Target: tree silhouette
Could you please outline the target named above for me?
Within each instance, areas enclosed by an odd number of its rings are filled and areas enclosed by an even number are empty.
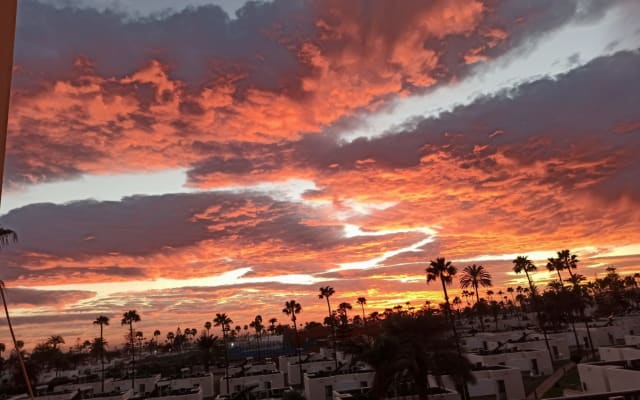
[[[489,272],[481,265],[472,264],[463,268],[459,281],[462,289],[473,288],[476,294],[476,305],[479,301],[479,287],[488,287],[492,286],[491,276]],[[481,314],[479,317],[481,324],[481,329],[484,330],[484,322]]]
[[[104,344],[103,328],[105,325],[109,325],[109,317],[100,315],[102,316],[97,317],[93,322],[94,325],[100,325],[100,344]],[[99,353],[100,357],[101,365],[101,393],[104,393],[104,348],[101,348]]]
[[[553,354],[552,354],[543,320],[540,313],[540,306],[535,286],[533,284],[530,274],[537,271],[537,267],[529,260],[527,256],[518,256],[512,261],[513,265],[513,270],[516,274],[525,273],[529,286],[539,325],[543,333],[544,339],[551,360],[553,360]],[[517,289],[521,289],[520,285]]]
[[[135,354],[134,335],[133,324],[142,320],[136,310],[129,310],[123,314],[123,317],[121,321],[121,326],[129,325],[129,336],[131,352],[132,364],[132,374],[131,376],[132,388],[135,392],[135,375],[136,371],[135,366]]]
[[[457,352],[461,357],[462,353],[459,342],[459,338],[455,322],[452,317],[451,312],[451,308],[447,291],[447,286],[453,282],[453,279],[457,272],[456,268],[450,261],[446,261],[445,257],[439,257],[434,261],[432,260],[426,270],[426,280],[428,285],[431,281],[441,281],[443,293],[445,300],[445,314],[451,326],[453,333]],[[463,398],[468,398],[468,391],[465,384],[464,389]]]
[[[317,296],[321,299],[326,299],[328,311],[328,315],[329,321],[331,325],[333,340],[333,350],[334,365],[336,370],[338,369],[337,352],[337,345],[336,330],[335,321],[331,308],[330,301],[330,297],[336,292],[333,288],[329,286],[321,287],[319,289],[320,294]]]
[[[300,304],[294,300],[289,301],[285,302],[285,306],[282,311],[285,314],[290,317],[294,328],[294,332],[296,339],[299,370],[300,378],[303,385],[304,385],[304,377],[302,369],[301,348],[299,336],[296,322],[297,318],[297,314],[302,313],[302,308]]]
[[[362,311],[362,317],[363,323],[367,324],[366,323],[366,319],[364,306],[367,304],[367,301],[365,297],[358,297],[357,300],[357,304],[361,305]]]
[[[34,396],[29,376],[16,339],[7,304],[5,293],[5,285],[4,281],[0,280],[0,297],[2,297],[3,305],[8,325],[14,346],[16,350],[16,353],[23,377],[31,400],[33,400]],[[18,236],[16,232],[10,229],[0,227],[0,248],[6,247],[9,243],[18,241]]]
[[[227,394],[231,393],[230,392],[229,383],[229,362],[228,353],[227,338],[227,334],[230,329],[230,324],[234,322],[224,313],[216,313],[216,316],[213,321],[215,326],[220,326],[223,334],[223,339],[225,359],[225,377]]]

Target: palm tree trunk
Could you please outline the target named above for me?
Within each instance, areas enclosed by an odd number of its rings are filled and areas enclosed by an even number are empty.
[[[101,363],[101,392],[104,393],[104,350],[103,329],[103,325],[104,324],[100,323],[100,337],[101,341],[100,343],[101,349],[100,347]]]
[[[533,284],[530,277],[528,273],[525,268],[525,272],[529,285],[529,286],[533,300],[535,310],[539,325],[542,331],[545,342],[551,361],[555,360],[554,359],[553,354],[550,347],[546,329],[543,322],[539,308],[538,299],[534,289]]]
[[[455,322],[451,316],[449,299],[446,287],[444,276],[441,273],[440,280],[442,284],[443,291],[445,299],[445,314],[448,320],[451,324],[452,329],[456,346],[457,353],[461,358],[463,357],[462,352],[460,347],[459,338]],[[463,395],[462,393],[463,400],[469,399],[468,386],[467,388],[466,381],[463,386]]]
[[[304,378],[302,366],[301,353],[301,349],[300,340],[298,332],[297,325],[295,317],[295,312],[293,312],[292,315],[292,320],[294,327],[294,331],[296,338],[296,342],[297,344],[296,349],[298,358],[299,372],[301,384],[304,388]],[[336,366],[337,364],[337,357],[334,358],[336,358]],[[335,340],[334,342],[334,350],[335,348]],[[335,356],[335,352],[334,355]]]
[[[228,355],[227,338],[226,329],[224,325],[224,323],[222,327],[223,333],[223,341],[225,352],[225,371],[226,391],[228,396],[231,397],[230,390],[229,382],[230,378],[229,375],[229,360]]]
[[[335,370],[339,369],[338,368],[337,353],[337,343],[335,322],[333,317],[332,315],[329,298],[327,295],[326,297],[328,309],[328,315],[331,322],[333,341],[333,350]],[[302,380],[302,375],[301,378]]]
[[[33,400],[34,396],[29,377],[19,348],[18,347],[17,342],[10,318],[10,317],[4,291],[4,282],[0,280],[0,294],[2,298],[4,308],[7,321],[12,339],[23,375],[28,391],[30,399]]]
[[[135,347],[134,342],[133,329],[132,322],[130,322],[130,343],[132,355],[132,378],[131,376],[132,382],[132,389],[135,394]]]
[[[473,286],[475,291],[476,297],[476,307],[478,314],[479,319],[481,324],[481,328],[483,332],[485,329],[483,318],[478,305],[480,300],[479,298],[478,289],[477,283],[476,285],[475,282]]]

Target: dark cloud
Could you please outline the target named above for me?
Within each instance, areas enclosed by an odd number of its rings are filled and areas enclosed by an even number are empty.
[[[634,51],[600,58],[561,76],[530,82],[488,97],[480,98],[473,103],[422,121],[413,121],[406,131],[395,132],[373,139],[360,138],[342,145],[334,138],[318,135],[307,136],[299,141],[261,151],[249,146],[244,154],[247,158],[240,162],[241,151],[237,151],[234,163],[244,165],[242,170],[226,170],[216,165],[215,160],[203,162],[198,168],[190,171],[191,179],[207,180],[198,174],[210,172],[245,174],[257,172],[264,159],[262,154],[268,154],[268,160],[278,160],[278,167],[291,163],[299,168],[311,167],[323,174],[357,169],[363,161],[369,160],[382,169],[406,169],[418,166],[423,157],[442,152],[451,156],[463,168],[491,172],[493,183],[512,176],[502,173],[493,158],[500,152],[523,167],[546,163],[544,182],[568,190],[587,187],[593,194],[612,200],[628,197],[640,202],[640,192],[633,182],[640,181],[640,165],[636,156],[640,148],[640,121],[636,105],[640,103],[640,91],[635,83],[640,81],[640,52]],[[281,158],[273,153],[280,150]]]
[[[94,297],[97,293],[90,291],[68,290],[43,290],[23,288],[15,288],[7,287],[6,292],[7,302],[14,306],[22,307],[59,306],[69,305],[79,301],[89,299]]]

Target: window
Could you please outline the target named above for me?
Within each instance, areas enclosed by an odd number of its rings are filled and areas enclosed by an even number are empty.
[[[264,388],[267,389],[271,389],[271,383],[270,381],[266,381],[265,383],[264,381]]]
[[[368,385],[367,381],[360,381],[360,386],[361,388],[365,388],[369,386]]]
[[[332,400],[333,398],[333,389],[332,385],[326,385],[325,388],[325,399],[328,400]]]

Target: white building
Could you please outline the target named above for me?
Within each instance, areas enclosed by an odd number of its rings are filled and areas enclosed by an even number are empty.
[[[429,400],[460,400],[460,395],[455,391],[439,388],[430,388],[428,395]],[[367,388],[362,388],[364,389],[342,390],[334,390],[332,400],[349,400],[366,393],[371,389]],[[419,395],[403,395],[396,397],[387,397],[386,400],[419,400]]]
[[[603,362],[591,363],[582,363],[577,366],[583,391],[589,393],[595,393],[612,392],[630,390],[640,390],[640,360],[630,360],[626,361]]]
[[[372,371],[363,370],[354,372],[348,371],[333,371],[313,373],[306,373],[304,377],[305,395],[306,400],[322,400],[333,399],[334,391],[338,392],[371,387],[372,385],[375,373]]]
[[[531,374],[532,376],[547,375],[552,374],[554,370],[548,351],[546,350],[507,350],[499,352],[475,353],[469,353],[465,355],[471,363],[477,366],[507,366],[517,368],[523,372]]]
[[[476,378],[476,382],[472,384],[466,384],[471,398],[490,398],[500,400],[518,400],[525,399],[526,395],[521,370],[517,368],[501,366],[486,366],[482,367],[477,367],[472,371],[472,375]],[[453,391],[456,391],[456,385],[450,376],[440,376],[439,378],[443,386]],[[434,386],[438,385],[438,380],[434,375],[429,375],[429,382],[430,386]]]
[[[335,370],[335,360],[329,360],[325,359],[323,360],[318,360],[303,362],[302,365],[302,373],[315,373],[323,371],[330,371]],[[300,365],[297,362],[293,363],[289,363],[287,373],[287,380],[289,385],[298,385],[302,383],[302,380],[300,374]]]
[[[212,373],[202,373],[200,374],[185,374],[179,377],[170,377],[161,379],[157,384],[158,387],[163,387],[167,386],[172,390],[201,388],[203,398],[215,397],[214,384],[214,378]]]
[[[284,388],[285,386],[285,380],[284,373],[276,370],[264,371],[255,373],[230,375],[229,379],[229,390],[227,393],[227,379],[225,376],[221,377],[219,384],[220,386],[220,394],[224,396],[233,394],[244,390],[257,391]]]

